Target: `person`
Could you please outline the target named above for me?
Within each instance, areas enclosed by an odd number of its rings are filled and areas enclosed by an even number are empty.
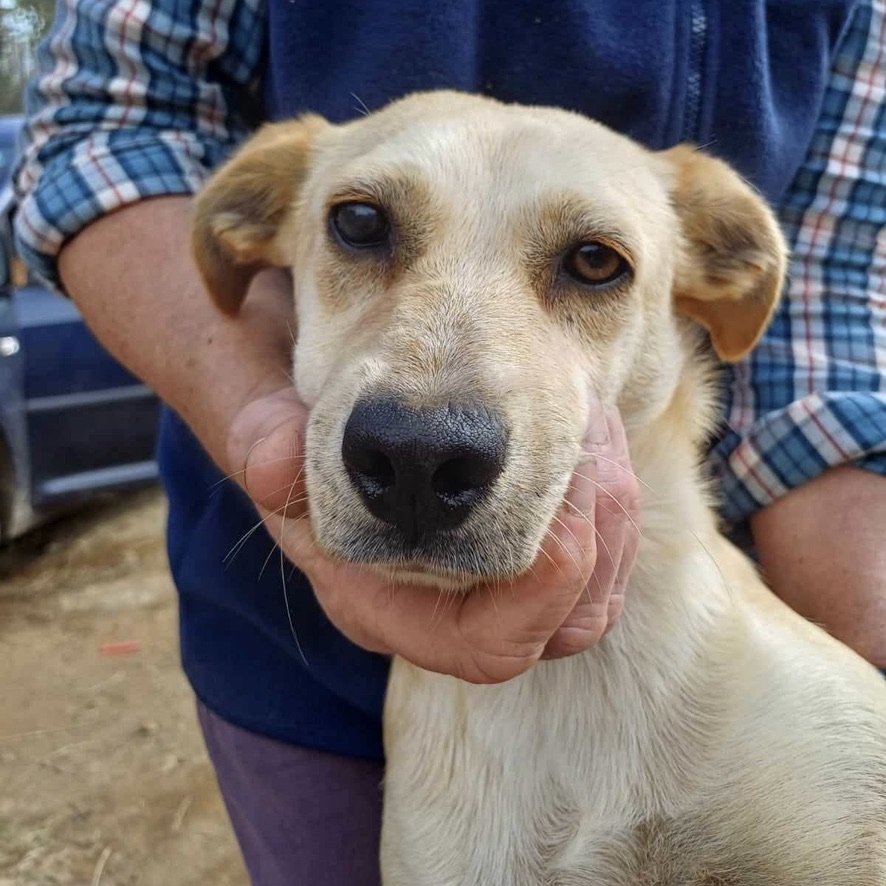
[[[479,683],[514,678],[544,656],[573,654],[598,641],[617,618],[638,538],[613,502],[636,514],[639,499],[618,417],[596,414],[588,443],[605,496],[577,483],[570,493],[617,555],[618,569],[597,556],[591,529],[579,532],[579,570],[519,580],[497,603],[487,588],[432,618],[435,596],[414,587],[390,592],[364,571],[329,562],[310,545],[294,550],[290,528],[305,513],[299,477],[305,413],[288,379],[294,314],[285,274],[260,274],[238,319],[220,316],[204,293],[188,252],[190,195],[256,124],[312,110],[340,122],[414,90],[448,87],[582,111],[656,149],[691,140],[728,160],[776,206],[795,255],[786,296],[771,328],[751,357],[725,375],[723,428],[708,453],[724,521],[751,544],[774,591],[881,667],[886,666],[886,556],[881,527],[886,524],[886,289],[884,285],[886,200],[886,10],[883,0],[748,1],[635,0],[628,15],[616,0],[421,3],[286,0],[217,0],[187,4],[130,0],[69,0],[61,5],[27,94],[28,119],[18,177],[18,248],[34,270],[70,294],[101,341],[169,403],[160,428],[159,463],[169,500],[168,551],[179,596],[183,666],[198,698],[200,722],[253,883],[376,883],[382,759],[380,716],[389,654]]]

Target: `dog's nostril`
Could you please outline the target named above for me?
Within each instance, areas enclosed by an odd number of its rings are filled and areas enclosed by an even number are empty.
[[[467,458],[456,458],[440,466],[432,476],[432,486],[434,491],[440,495],[455,496],[474,485],[470,483],[466,476]]]
[[[445,462],[434,472],[431,482],[433,490],[440,496],[454,500],[479,492],[495,479],[500,470],[500,464],[497,459],[487,459],[480,455],[457,457]]]
[[[350,470],[358,473],[378,487],[381,491],[394,485],[396,478],[394,467],[389,457],[379,450],[368,448],[362,449],[356,448],[345,456],[345,463]]]

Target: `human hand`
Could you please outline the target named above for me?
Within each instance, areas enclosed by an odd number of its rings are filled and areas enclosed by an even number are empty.
[[[605,418],[598,408],[585,441],[587,458],[574,473],[568,493],[531,571],[511,581],[484,584],[440,607],[439,591],[423,586],[393,584],[369,569],[329,559],[314,543],[306,510],[303,447],[307,411],[291,386],[250,402],[237,416],[231,427],[227,452],[270,532],[285,553],[309,578],[319,602],[332,622],[355,643],[370,650],[400,656],[428,670],[450,674],[475,683],[498,683],[519,675],[541,658],[558,658],[581,652],[600,640],[621,614],[624,591],[639,544],[639,487],[630,467],[624,430],[618,417]]]

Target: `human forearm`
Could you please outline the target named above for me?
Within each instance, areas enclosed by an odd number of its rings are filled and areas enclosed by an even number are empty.
[[[845,466],[830,470],[792,491],[752,517],[752,530],[765,577],[775,592],[794,609],[819,624],[877,666],[886,669],[886,544],[883,537],[886,524],[886,477]]]
[[[235,320],[222,315],[209,301],[190,255],[191,198],[175,197],[145,201],[94,222],[63,249],[59,264],[62,281],[95,334],[116,357],[149,385],[184,418],[209,452],[226,471],[239,468],[228,464],[228,437],[233,420],[247,402],[288,385],[293,327],[292,303],[282,272],[266,272],[257,278],[241,315]]]

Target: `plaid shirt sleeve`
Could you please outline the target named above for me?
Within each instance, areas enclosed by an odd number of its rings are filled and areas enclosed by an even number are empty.
[[[59,0],[53,29],[38,51],[38,68],[24,98],[28,117],[22,138],[23,154],[15,176],[19,207],[15,221],[17,245],[26,262],[51,284],[59,285],[55,260],[63,244],[96,218],[147,197],[193,193],[210,171],[249,129],[246,121],[258,78],[264,39],[264,0],[201,0],[189,4],[170,0]]]
[[[785,298],[771,328],[748,359],[727,369],[726,432],[710,452],[710,464],[720,489],[722,516],[737,527],[753,513],[830,467],[849,463],[886,475],[886,1],[868,0],[860,4],[838,50],[817,129],[806,157],[779,211],[793,256]]]

